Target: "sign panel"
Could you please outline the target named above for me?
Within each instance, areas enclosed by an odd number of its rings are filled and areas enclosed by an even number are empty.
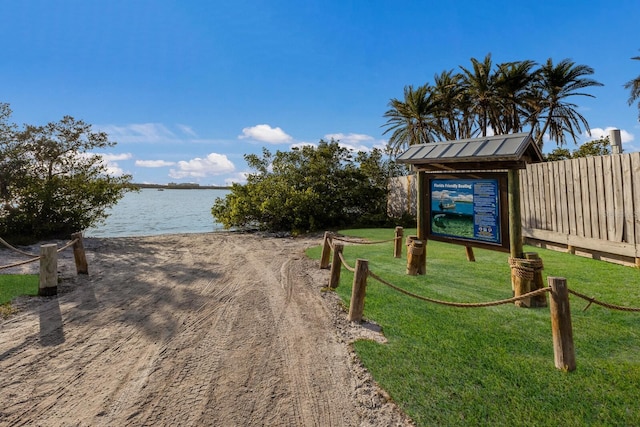
[[[501,180],[496,177],[479,179],[461,178],[442,179],[435,177],[429,180],[430,233],[431,237],[440,237],[446,239],[460,239],[466,244],[470,242],[501,246],[505,246],[503,231],[501,200]]]

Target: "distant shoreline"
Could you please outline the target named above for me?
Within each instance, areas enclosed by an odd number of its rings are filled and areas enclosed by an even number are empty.
[[[149,184],[133,183],[132,185],[141,189],[147,188],[156,189],[183,189],[187,190],[198,189],[207,189],[228,190],[232,188],[229,186],[210,186],[195,184],[172,184],[172,183],[164,185],[162,184]]]

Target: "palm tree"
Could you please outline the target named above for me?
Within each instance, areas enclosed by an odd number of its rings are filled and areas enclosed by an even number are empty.
[[[631,80],[624,85],[625,89],[630,90],[630,95],[628,100],[628,104],[631,105],[637,100],[640,100],[640,76],[639,76]],[[639,116],[640,121],[640,101],[638,102]],[[630,58],[636,60],[640,60],[640,56]]]
[[[472,66],[472,71],[460,66],[463,72],[464,84],[464,88],[471,102],[471,108],[473,112],[477,117],[478,122],[482,136],[486,136],[488,128],[494,124],[498,119],[499,113],[497,113],[496,105],[497,101],[495,86],[495,74],[492,73],[492,69],[491,53],[485,55],[485,59],[481,62],[474,58],[471,58]]]
[[[496,87],[497,101],[500,106],[500,119],[493,124],[495,134],[504,134],[521,132],[526,121],[530,114],[527,107],[531,104],[533,93],[531,88],[537,73],[532,70],[536,63],[530,60],[511,62],[498,65],[498,69],[495,83]]]
[[[567,101],[568,98],[575,96],[583,96],[594,97],[590,94],[579,91],[583,89],[594,86],[602,86],[602,84],[590,78],[585,77],[594,73],[593,69],[585,65],[577,65],[567,58],[554,65],[550,57],[545,64],[540,68],[537,80],[534,84],[533,92],[537,98],[536,102],[532,105],[532,113],[529,120],[532,126],[532,132],[535,136],[535,141],[542,149],[544,133],[549,132],[550,138],[560,146],[566,143],[566,132],[572,137],[573,141],[577,143],[577,137],[582,130],[581,124],[590,135],[590,129],[587,121],[577,110],[577,105]]]
[[[455,74],[450,70],[434,76],[435,83],[433,89],[434,98],[438,105],[438,110],[435,120],[434,128],[442,139],[447,140],[454,140],[458,139],[471,138],[473,135],[475,116],[471,110],[471,104],[464,88],[463,81],[463,76],[460,74]]]
[[[404,87],[404,102],[394,98],[389,103],[390,108],[383,116],[389,118],[384,126],[388,127],[382,134],[392,132],[387,145],[390,154],[394,157],[410,145],[432,142],[434,132],[433,127],[434,117],[437,107],[430,85],[426,84],[415,89],[411,85]]]

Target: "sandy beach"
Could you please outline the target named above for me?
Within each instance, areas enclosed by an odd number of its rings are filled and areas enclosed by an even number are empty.
[[[15,303],[18,312],[0,323],[0,425],[79,426],[176,426],[402,426],[411,424],[372,379],[349,346],[358,338],[384,340],[375,324],[349,325],[344,309],[335,293],[320,291],[327,283],[329,273],[304,255],[304,249],[321,243],[321,237],[281,238],[235,233],[206,233],[127,238],[84,239],[90,275],[76,276],[71,250],[62,252],[58,268],[61,281],[57,298],[21,297]],[[0,249],[0,266],[24,258],[6,249]],[[37,273],[38,262],[20,269]]]

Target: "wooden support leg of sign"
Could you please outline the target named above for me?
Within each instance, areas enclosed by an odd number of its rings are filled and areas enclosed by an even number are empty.
[[[470,246],[465,246],[467,260],[471,262],[475,262],[475,258],[473,250],[474,249]]]

